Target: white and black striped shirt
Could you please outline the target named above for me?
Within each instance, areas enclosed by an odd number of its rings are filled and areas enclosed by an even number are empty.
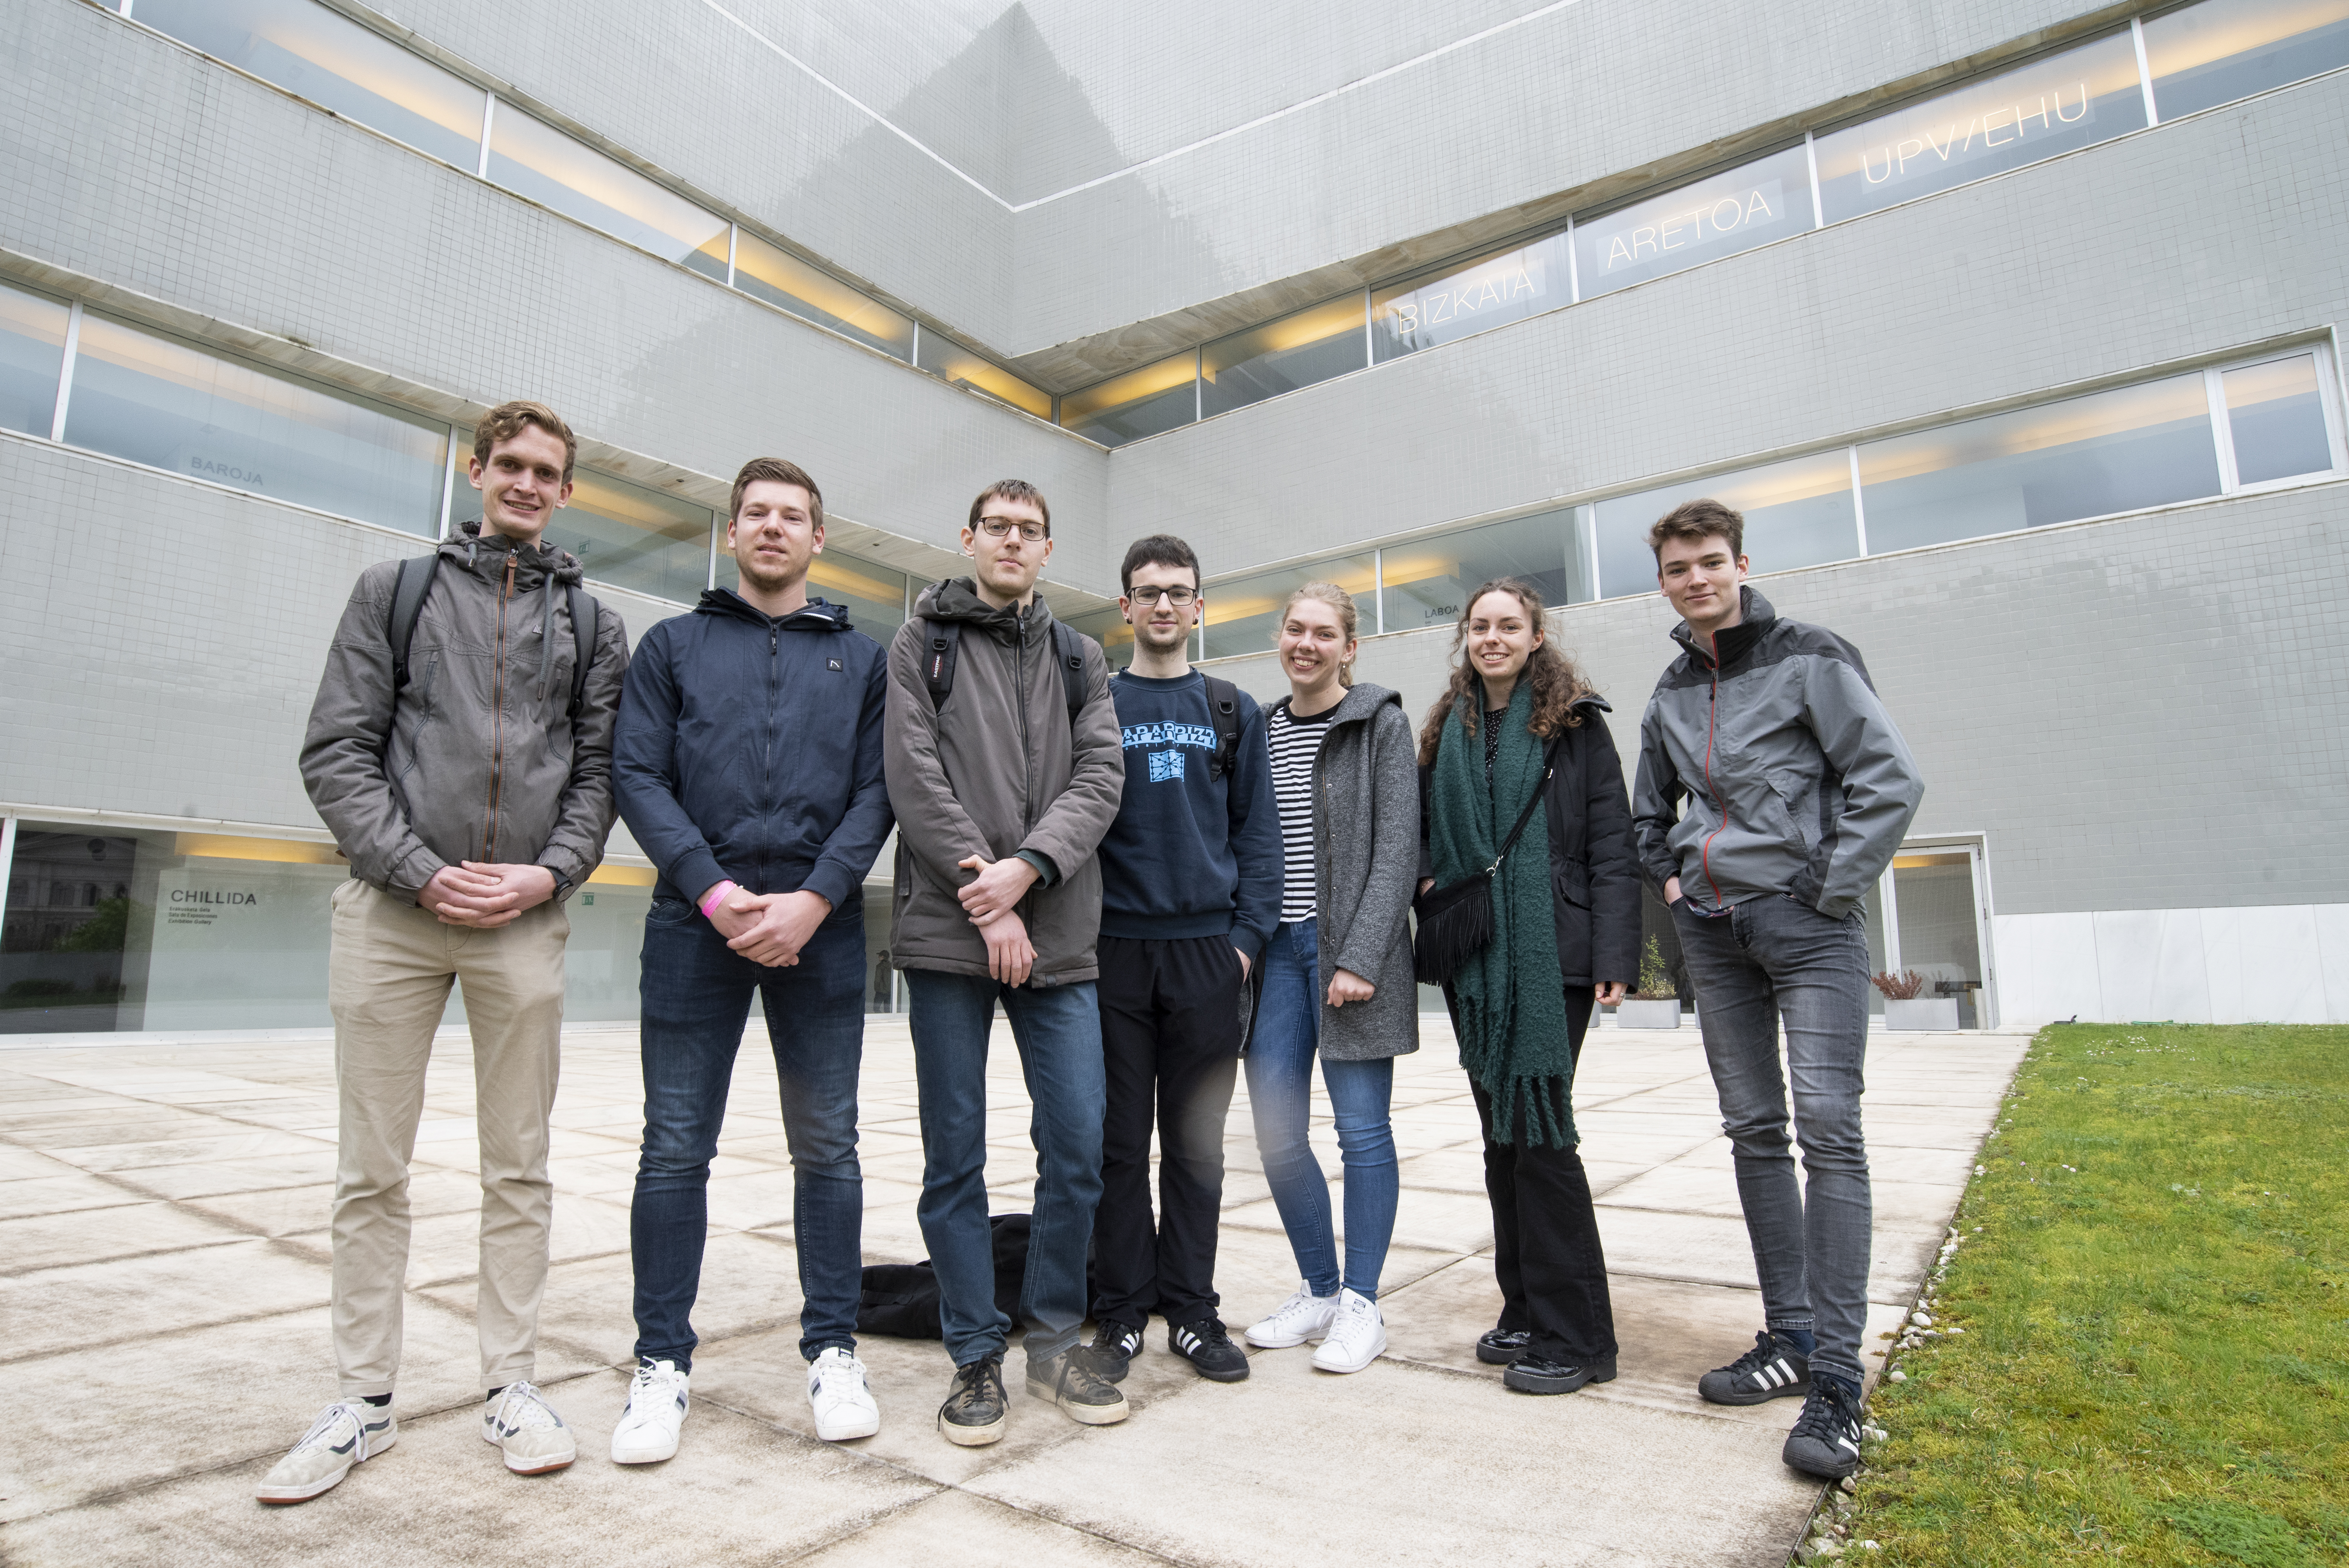
[[[1280,921],[1285,923],[1314,918],[1317,913],[1313,832],[1313,784],[1315,758],[1337,708],[1328,708],[1308,718],[1297,718],[1285,703],[1269,710],[1268,735],[1283,847],[1283,885]]]

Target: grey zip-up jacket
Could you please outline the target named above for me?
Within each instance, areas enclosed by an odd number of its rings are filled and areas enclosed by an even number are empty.
[[[895,967],[986,975],[986,941],[961,907],[957,892],[976,876],[957,862],[973,854],[990,861],[1024,853],[1050,869],[1017,906],[1037,955],[1029,984],[1040,988],[1095,979],[1102,885],[1096,847],[1116,816],[1125,779],[1120,731],[1109,689],[1107,662],[1097,642],[1083,640],[1085,698],[1072,727],[1055,654],[1050,609],[1039,596],[1026,614],[986,605],[968,579],[954,579],[926,588],[889,646],[884,771],[898,831],[890,951]],[[953,690],[936,709],[923,676],[932,617],[962,624]]]
[[[1319,1052],[1327,1059],[1371,1061],[1418,1050],[1418,1009],[1409,917],[1415,881],[1420,807],[1414,739],[1398,692],[1368,682],[1350,687],[1335,708],[1312,770],[1318,969],[1314,996],[1319,1010]],[[1330,984],[1340,966],[1361,976],[1375,987],[1371,999],[1332,1008],[1326,1000]]]
[[[1697,644],[1684,621],[1671,634],[1684,652],[1665,670],[1643,717],[1632,820],[1643,873],[1658,890],[1677,874],[1684,896],[1702,908],[1715,908],[1780,892],[1837,920],[1857,907],[1896,853],[1922,798],[1923,784],[1903,738],[1878,699],[1857,649],[1822,628],[1783,618],[1751,585],[1742,588],[1743,622],[1717,634],[1718,665]]]
[[[388,614],[399,562],[381,562],[362,572],[331,643],[299,758],[307,794],[358,879],[411,903],[443,865],[463,861],[543,864],[556,875],[558,898],[577,888],[598,865],[616,812],[611,770],[614,727],[629,651],[620,616],[599,605],[592,662],[575,728],[568,715],[576,648],[564,588],[580,582],[579,562],[558,547],[522,545],[468,522],[439,549],[440,566],[419,615],[409,654],[409,683],[395,703]]]

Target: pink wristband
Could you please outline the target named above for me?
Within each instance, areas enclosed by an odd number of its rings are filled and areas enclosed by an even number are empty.
[[[709,895],[700,906],[699,913],[706,918],[710,917],[711,912],[729,893],[736,889],[738,884],[730,881],[722,881]]]

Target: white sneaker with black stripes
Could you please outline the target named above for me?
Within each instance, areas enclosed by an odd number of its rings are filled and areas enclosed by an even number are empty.
[[[374,1407],[359,1399],[348,1399],[328,1406],[287,1455],[271,1470],[256,1490],[257,1500],[266,1504],[284,1505],[308,1501],[338,1484],[353,1467],[393,1446],[398,1437],[397,1422],[388,1406]]]
[[[657,1463],[674,1457],[679,1447],[682,1422],[689,1409],[689,1374],[669,1359],[640,1360],[630,1386],[627,1401],[611,1440],[612,1462],[624,1465]]]
[[[1754,1347],[1726,1367],[1709,1371],[1700,1379],[1699,1393],[1709,1403],[1735,1406],[1754,1405],[1782,1397],[1808,1395],[1812,1386],[1807,1358],[1790,1342],[1766,1330],[1757,1334]]]
[[[1783,1460],[1790,1467],[1819,1479],[1836,1480],[1854,1474],[1860,1462],[1861,1408],[1858,1398],[1837,1377],[1825,1376],[1816,1378],[1808,1398],[1782,1450]]]
[[[484,1440],[501,1448],[506,1468],[517,1474],[536,1475],[564,1469],[575,1461],[575,1438],[533,1384],[523,1379],[504,1385],[494,1398],[484,1400],[481,1435]]]

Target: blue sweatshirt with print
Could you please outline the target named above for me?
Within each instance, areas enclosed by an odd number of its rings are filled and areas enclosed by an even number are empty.
[[[1282,849],[1264,715],[1254,698],[1239,693],[1240,736],[1231,773],[1210,779],[1216,738],[1205,677],[1195,670],[1177,679],[1150,679],[1122,672],[1109,683],[1122,735],[1126,779],[1119,812],[1098,851],[1102,871],[1102,934],[1120,938],[1154,939],[1224,935],[1253,962],[1278,924],[1281,898]]]

